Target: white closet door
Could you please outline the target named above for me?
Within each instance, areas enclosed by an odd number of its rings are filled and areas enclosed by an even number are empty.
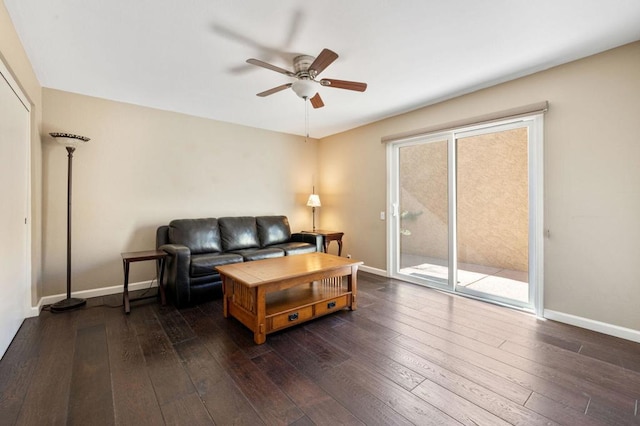
[[[0,194],[1,198],[0,219],[2,226],[0,249],[0,320],[0,356],[4,354],[26,316],[26,309],[29,303],[30,288],[28,267],[29,263],[28,248],[28,227],[27,222],[28,214],[29,174],[28,158],[30,113],[16,93],[17,89],[4,65],[0,62]]]

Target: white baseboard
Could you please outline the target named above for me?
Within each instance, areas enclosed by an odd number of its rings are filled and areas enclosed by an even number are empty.
[[[572,325],[594,331],[613,336],[640,343],[640,330],[636,330],[598,321],[561,312],[546,309],[542,312],[544,318]]]
[[[386,277],[388,277],[387,272],[388,271],[371,267],[364,265],[359,266],[359,270],[381,276]]]
[[[94,289],[72,292],[72,297],[83,298],[83,299],[122,293],[123,291],[123,285],[115,285],[117,286],[106,287]],[[43,306],[50,305],[66,298],[66,294],[56,294],[58,295],[46,296],[40,299],[38,305],[31,307],[29,316],[38,316]],[[146,281],[128,284],[129,291],[142,290],[150,288],[157,287],[157,282],[155,279]]]
[[[25,314],[25,318],[37,317],[40,314],[41,308],[40,302],[39,304],[35,306],[31,306],[27,308],[27,310]]]

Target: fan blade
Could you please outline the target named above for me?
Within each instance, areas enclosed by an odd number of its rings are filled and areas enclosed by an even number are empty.
[[[289,47],[292,43],[297,37],[302,27],[303,20],[304,16],[303,12],[299,9],[297,9],[293,13],[288,33],[284,42],[283,47]]]
[[[319,83],[323,86],[351,90],[356,91],[363,92],[367,89],[367,84],[365,83],[349,81],[340,80],[332,79],[322,79]]]
[[[288,88],[291,87],[292,83],[287,83],[289,84],[284,84],[276,87],[257,94],[257,96],[264,97],[268,96],[275,93],[279,92]]]
[[[246,61],[247,63],[258,66],[278,72],[286,75],[291,77],[295,77],[295,74],[292,72],[276,66],[256,59],[251,58]]]
[[[318,75],[328,66],[338,58],[338,55],[334,52],[330,50],[325,48],[316,58],[313,62],[309,67],[309,72],[313,71],[314,73],[313,78]]]
[[[317,93],[311,98],[310,99],[311,105],[312,105],[314,109],[320,108],[324,106],[324,104],[321,98],[319,93]]]

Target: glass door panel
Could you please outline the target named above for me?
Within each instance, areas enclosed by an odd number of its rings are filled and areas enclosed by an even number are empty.
[[[456,226],[457,280],[456,291],[517,306],[527,306],[531,305],[528,279],[529,251],[529,197],[528,128],[524,126],[501,131],[496,131],[467,135],[456,138]]]
[[[398,198],[399,202],[398,215],[399,260],[398,269],[399,274],[414,282],[421,282],[436,286],[449,287],[449,260],[448,249],[449,245],[448,170],[448,142],[446,139],[403,146],[399,148],[398,159]]]

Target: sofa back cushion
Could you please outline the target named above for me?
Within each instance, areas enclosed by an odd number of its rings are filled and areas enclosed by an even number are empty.
[[[255,217],[224,217],[218,219],[223,251],[240,250],[250,248],[255,248],[259,247],[259,242]]]
[[[170,244],[180,244],[189,247],[192,254],[208,253],[213,252],[220,252],[222,248],[217,218],[203,218],[201,219],[181,219],[170,221],[168,235]]]
[[[263,216],[259,217],[256,217],[257,229],[261,247],[288,242],[291,237],[290,225],[286,216]]]

